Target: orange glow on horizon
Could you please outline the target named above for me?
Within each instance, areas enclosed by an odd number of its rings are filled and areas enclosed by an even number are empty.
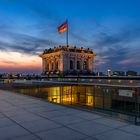
[[[41,71],[42,63],[42,62],[41,58],[37,55],[33,55],[25,54],[17,52],[0,52],[0,70],[4,70],[9,71],[11,70],[16,72],[21,71],[19,72],[24,71],[26,72],[26,70],[29,71],[33,72],[32,71],[32,70],[35,71],[33,70],[37,71]]]

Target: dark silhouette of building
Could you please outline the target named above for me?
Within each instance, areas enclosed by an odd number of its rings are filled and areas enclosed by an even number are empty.
[[[137,72],[133,71],[127,71],[126,74],[126,76],[137,76]]]
[[[125,72],[121,71],[113,71],[112,77],[113,76],[125,76]]]

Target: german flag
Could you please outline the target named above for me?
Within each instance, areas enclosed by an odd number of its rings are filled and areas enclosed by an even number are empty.
[[[67,31],[68,29],[68,22],[67,21],[65,22],[61,25],[58,27],[58,33],[63,33]]]

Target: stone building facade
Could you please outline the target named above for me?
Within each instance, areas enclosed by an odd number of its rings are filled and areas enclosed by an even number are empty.
[[[81,48],[74,47],[70,46],[59,46],[57,47],[52,48],[48,49],[45,49],[43,53],[39,56],[42,58],[43,74],[79,74],[84,74],[86,73],[91,74],[93,73],[94,61],[94,57],[97,56],[93,53],[92,49],[86,48],[81,47]]]

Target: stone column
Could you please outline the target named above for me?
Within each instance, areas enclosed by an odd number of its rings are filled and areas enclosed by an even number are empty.
[[[64,58],[63,53],[61,53],[59,63],[59,69],[61,73],[62,73],[64,69],[63,70],[64,66],[63,67]]]
[[[54,68],[55,64],[54,66],[54,61],[52,61],[51,64],[51,71],[54,71],[55,67]]]
[[[56,69],[56,61],[54,59],[53,64],[53,71],[57,70]]]
[[[51,61],[49,61],[49,71],[51,71]]]

